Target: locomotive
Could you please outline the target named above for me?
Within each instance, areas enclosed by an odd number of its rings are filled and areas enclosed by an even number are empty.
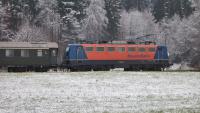
[[[63,68],[74,72],[79,71],[108,71],[112,69],[119,68],[124,68],[124,71],[136,71],[145,70],[152,71],[157,70],[155,71],[160,71],[170,66],[169,59],[168,51],[166,46],[161,46],[151,42],[139,43],[140,44],[132,43],[82,43],[68,44],[65,51],[63,55],[62,63],[58,63],[58,43],[43,42],[45,43],[23,42],[0,42],[0,67],[7,67],[9,72],[24,72],[28,71],[45,72],[53,68]]]
[[[92,71],[90,70],[99,71],[108,71],[111,69],[120,68],[124,68],[124,71],[136,71],[145,70],[149,71],[153,70],[160,71],[170,66],[169,59],[168,51],[166,46],[161,46],[154,44],[156,43],[133,44],[112,44],[114,43],[108,44],[89,44],[85,43],[87,44],[69,44],[66,50],[66,52],[63,63],[64,63],[64,66],[72,71]]]

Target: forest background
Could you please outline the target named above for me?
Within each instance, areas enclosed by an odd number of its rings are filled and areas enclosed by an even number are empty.
[[[0,0],[0,41],[22,41],[27,42],[34,41],[38,42],[45,41],[57,42],[61,45],[66,42],[75,41],[82,39],[95,42],[100,41],[127,40],[133,40],[139,37],[148,35],[148,38],[153,40],[162,45],[167,45],[171,60],[175,63],[187,64],[191,66],[200,68],[200,0]]]

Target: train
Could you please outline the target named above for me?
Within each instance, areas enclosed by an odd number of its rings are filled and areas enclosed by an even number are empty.
[[[158,45],[155,43],[151,43],[147,42],[138,44],[134,43],[79,43],[67,44],[65,48],[66,48],[64,52],[62,52],[62,59],[61,63],[58,63],[58,52],[59,52],[57,43],[47,42],[42,42],[38,43],[34,42],[0,42],[0,67],[6,67],[9,72],[24,72],[31,71],[42,72],[46,72],[50,69],[63,69],[68,70],[73,72],[82,71],[108,71],[112,69],[118,68],[122,68],[126,71],[161,71],[170,66],[169,55],[168,51],[166,46]]]

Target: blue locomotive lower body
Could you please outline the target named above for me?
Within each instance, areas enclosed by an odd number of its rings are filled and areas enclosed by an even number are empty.
[[[142,70],[153,71],[160,71],[167,67],[169,67],[170,63],[169,65],[168,60],[156,60],[150,61],[146,60],[140,60],[130,61],[126,60],[122,61],[108,60],[97,61],[91,60],[70,60],[68,61],[67,62],[68,65],[67,65],[70,70],[75,71],[92,71],[90,70],[99,71],[107,71],[111,69],[120,68],[124,68],[125,71],[138,71]]]

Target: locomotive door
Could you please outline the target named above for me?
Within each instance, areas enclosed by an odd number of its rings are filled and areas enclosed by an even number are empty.
[[[159,60],[164,60],[168,59],[168,57],[167,48],[162,46],[159,46],[156,54],[156,59]]]
[[[76,59],[77,63],[79,63],[86,59],[86,56],[84,50],[82,46],[78,46],[77,48],[76,55]]]

